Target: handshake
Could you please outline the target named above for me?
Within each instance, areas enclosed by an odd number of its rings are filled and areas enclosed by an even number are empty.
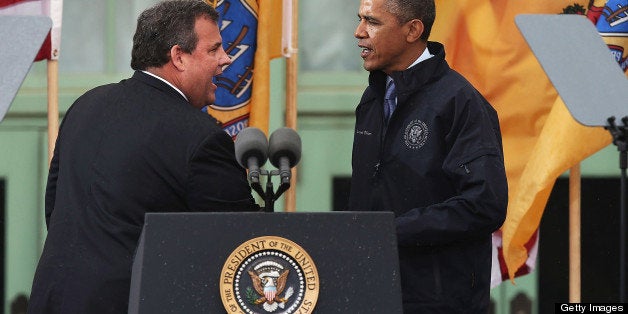
[[[248,170],[248,177],[251,188],[264,198],[265,204],[265,211],[272,212],[274,203],[280,195],[290,187],[291,172],[291,168],[298,164],[301,156],[301,140],[297,132],[290,128],[285,127],[277,129],[273,132],[268,140],[263,132],[257,128],[252,127],[248,127],[239,132],[235,141],[235,153],[237,161],[240,165]],[[274,175],[280,175],[280,185],[277,191],[273,191],[273,186],[271,178]],[[265,163],[269,158],[271,164],[279,169],[268,171],[261,168]],[[260,181],[260,175],[267,175],[266,187],[266,191],[263,190]]]

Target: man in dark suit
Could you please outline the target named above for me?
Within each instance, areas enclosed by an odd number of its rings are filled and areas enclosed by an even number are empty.
[[[244,170],[236,162],[233,142],[213,118],[199,109],[213,102],[216,87],[211,80],[232,62],[223,49],[217,21],[219,16],[214,9],[201,0],[163,2],[141,13],[134,37],[131,66],[136,71],[132,77],[117,83],[98,87],[84,94],[71,106],[62,122],[49,172],[45,204],[45,211],[48,234],[33,283],[28,313],[123,313],[127,311],[132,260],[146,212],[219,211],[257,210]]]

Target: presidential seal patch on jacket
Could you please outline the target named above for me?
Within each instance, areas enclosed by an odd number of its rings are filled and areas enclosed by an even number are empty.
[[[419,149],[426,143],[429,132],[426,124],[420,120],[416,119],[413,120],[406,126],[404,134],[404,142],[407,147],[411,149]]]

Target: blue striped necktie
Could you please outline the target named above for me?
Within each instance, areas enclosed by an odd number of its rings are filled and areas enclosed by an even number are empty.
[[[386,121],[387,122],[395,109],[396,105],[396,96],[395,85],[392,79],[390,81],[387,85],[387,86],[384,99],[384,113]]]

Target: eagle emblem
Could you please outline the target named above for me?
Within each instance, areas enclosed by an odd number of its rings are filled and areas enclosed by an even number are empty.
[[[220,279],[221,298],[227,313],[268,314],[283,314],[312,313],[318,298],[320,280],[314,262],[307,252],[296,243],[284,238],[275,236],[264,236],[251,239],[238,246],[227,259],[223,267]]]
[[[283,296],[281,296],[285,289],[289,271],[278,263],[273,261],[264,261],[252,268],[254,269],[248,271],[249,274],[253,283],[253,287],[257,295],[249,300],[250,302],[256,305],[262,304],[263,308],[268,312],[273,312],[279,308],[283,309],[293,293],[292,287],[288,288]]]
[[[418,149],[422,147],[426,143],[429,132],[427,125],[421,120],[415,119],[410,122],[406,127],[403,139],[407,147],[411,149]]]

